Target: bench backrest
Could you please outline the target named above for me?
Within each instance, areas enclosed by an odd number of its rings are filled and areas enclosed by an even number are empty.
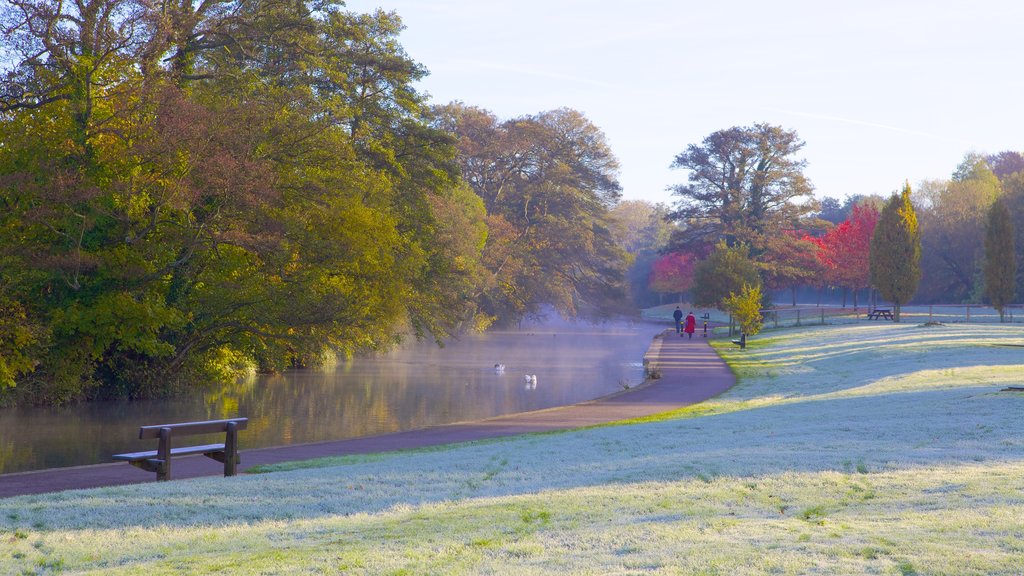
[[[190,435],[223,432],[227,431],[229,423],[235,423],[235,430],[244,430],[247,426],[248,418],[237,418],[231,419],[181,423],[146,426],[140,427],[139,438],[144,439],[160,438],[160,429],[165,428],[171,429],[174,435]]]

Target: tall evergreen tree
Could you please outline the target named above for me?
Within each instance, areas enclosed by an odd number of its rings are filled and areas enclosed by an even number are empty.
[[[911,190],[908,182],[900,194],[893,194],[884,207],[880,215],[871,240],[870,261],[870,271],[872,284],[878,289],[883,298],[892,302],[894,306],[894,320],[899,323],[901,306],[909,302],[916,292],[921,278],[921,248],[920,233],[916,214],[910,199]]]
[[[985,251],[984,273],[985,281],[985,295],[999,313],[1001,322],[1004,321],[1005,305],[1013,301],[1015,290],[1016,263],[1013,226],[1008,208],[1000,201],[995,201],[989,212],[984,245]]]

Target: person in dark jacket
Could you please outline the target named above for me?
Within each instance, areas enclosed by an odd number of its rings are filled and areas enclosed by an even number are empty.
[[[683,318],[683,314],[680,308],[679,309],[678,305],[673,313],[673,317],[675,322],[675,329],[677,334],[681,334],[681,322]]]

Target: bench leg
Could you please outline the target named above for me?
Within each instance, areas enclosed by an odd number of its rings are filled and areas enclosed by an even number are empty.
[[[235,422],[229,422],[227,425],[225,445],[224,476],[232,476],[236,475],[237,471],[238,456],[237,451],[237,426]]]
[[[157,481],[166,481],[170,479],[171,469],[171,428],[161,428],[160,431],[157,458],[162,461],[158,466],[156,471],[157,475]]]

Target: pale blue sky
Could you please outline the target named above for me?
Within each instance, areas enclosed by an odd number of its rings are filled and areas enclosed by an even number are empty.
[[[399,12],[407,27],[400,38],[410,56],[432,72],[420,87],[439,103],[459,100],[507,118],[563,107],[578,109],[604,131],[620,164],[624,198],[671,202],[666,186],[685,181],[686,172],[668,169],[675,155],[716,130],[765,122],[796,130],[806,143],[802,156],[810,162],[806,171],[820,197],[893,192],[908,181],[949,177],[966,152],[1024,151],[1024,72],[1024,2],[1016,0],[964,0],[835,2],[803,0],[691,2],[687,1],[522,0],[499,2],[487,0],[349,0],[348,9],[365,13],[379,7]]]

